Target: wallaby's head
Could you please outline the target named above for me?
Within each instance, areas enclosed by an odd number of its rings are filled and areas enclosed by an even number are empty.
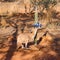
[[[31,33],[36,33],[37,32],[37,28],[30,28],[29,31]]]
[[[24,28],[22,26],[21,30],[22,34],[24,32]]]

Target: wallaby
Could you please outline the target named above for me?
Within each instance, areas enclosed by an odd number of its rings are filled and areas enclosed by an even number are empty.
[[[35,36],[38,30],[38,28],[31,28],[31,32],[29,33],[23,33],[25,32],[22,33],[21,31],[17,37],[17,50],[21,45],[23,49],[23,44],[22,46],[23,42],[25,44],[25,48],[27,48],[28,43],[32,41],[34,41]]]

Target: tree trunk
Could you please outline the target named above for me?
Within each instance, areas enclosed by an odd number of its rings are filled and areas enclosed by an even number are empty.
[[[35,12],[35,17],[34,15],[35,19],[35,23],[39,22],[38,21],[38,10],[36,5]]]

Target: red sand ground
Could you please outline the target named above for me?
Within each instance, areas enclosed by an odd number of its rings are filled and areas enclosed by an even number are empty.
[[[33,44],[29,46],[29,49],[23,49],[21,48],[19,50],[16,50],[16,41],[12,40],[12,39],[10,39],[3,44],[2,44],[4,42],[0,43],[0,60],[60,60],[60,35],[52,36],[50,34],[48,34],[46,36],[44,36],[42,38],[40,38],[41,40],[38,45],[34,45]],[[23,19],[23,18],[21,18],[21,20],[19,20],[25,22],[26,23],[28,22],[29,24],[34,22],[29,22],[30,20],[25,18]],[[16,17],[14,17],[16,23],[16,20],[18,20],[19,18],[15,19]],[[13,18],[11,18],[13,20]],[[38,34],[38,36],[40,35]],[[21,22],[20,23],[18,22],[20,24]],[[42,30],[45,31],[45,30]],[[53,37],[55,37],[53,38]],[[18,17],[18,16],[17,16]],[[22,17],[22,16],[21,17]],[[24,21],[25,20],[25,21]],[[29,21],[28,20],[29,20]],[[40,31],[41,32],[41,31]],[[7,43],[8,42],[8,43]]]

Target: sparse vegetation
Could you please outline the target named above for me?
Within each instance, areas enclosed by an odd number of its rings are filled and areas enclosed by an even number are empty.
[[[0,2],[0,60],[59,60],[60,58],[60,19],[59,15],[60,17],[60,12],[57,11],[53,9],[53,5],[54,6],[58,4],[57,1],[58,0],[31,0],[33,1],[29,0],[17,0],[19,1],[15,0],[0,0],[1,1],[3,2]],[[37,22],[41,23],[42,25],[41,29],[35,30],[34,26],[33,25],[34,23],[38,23]],[[26,47],[30,47],[28,49],[22,48],[24,49],[20,48],[19,47],[21,46],[20,44],[21,44],[25,47],[26,44]],[[37,45],[34,44],[36,41]],[[17,50],[17,46],[18,45],[19,50],[18,48]],[[19,32],[23,31],[22,32],[22,33]],[[17,38],[18,36],[19,40]],[[60,9],[60,6],[58,6],[59,7]],[[20,10],[22,9],[23,11]],[[28,1],[28,5],[27,3]],[[35,19],[34,17],[35,15]],[[47,22],[48,20],[48,24]],[[19,44],[18,43],[19,41]]]

